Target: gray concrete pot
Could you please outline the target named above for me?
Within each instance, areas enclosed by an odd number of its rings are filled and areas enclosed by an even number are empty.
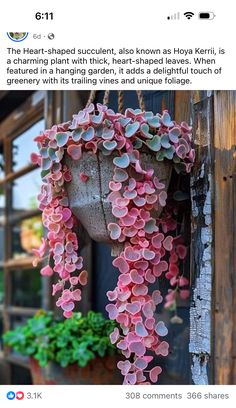
[[[97,242],[102,242],[111,244],[115,243],[110,239],[107,225],[111,222],[117,222],[111,211],[111,203],[106,199],[110,192],[108,183],[112,180],[114,167],[113,162],[114,155],[109,156],[105,156],[100,152],[93,154],[84,152],[81,159],[76,161],[67,156],[65,162],[71,171],[72,175],[72,181],[67,183],[66,187],[69,199],[69,205],[74,214],[79,220],[87,231],[90,237]],[[167,161],[157,162],[154,155],[146,153],[141,153],[141,161],[143,169],[153,168],[158,179],[165,184],[167,190],[170,181],[171,173],[171,164]],[[79,176],[81,172],[90,177],[87,182],[82,182]],[[156,212],[155,217],[159,216],[161,212],[161,206]]]

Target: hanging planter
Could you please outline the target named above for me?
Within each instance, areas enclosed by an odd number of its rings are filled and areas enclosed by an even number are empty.
[[[66,184],[66,189],[68,196],[71,210],[87,231],[90,237],[95,241],[107,243],[112,245],[112,254],[115,255],[119,253],[122,247],[120,244],[114,244],[114,240],[111,239],[111,233],[110,229],[112,223],[116,223],[116,218],[112,209],[112,204],[108,197],[111,192],[109,185],[114,175],[114,165],[113,161],[116,156],[114,153],[106,157],[101,151],[97,151],[95,155],[88,152],[83,152],[80,160],[75,161],[69,156],[65,157],[65,162],[70,170],[72,176],[72,180]],[[171,164],[167,162],[157,162],[155,156],[147,152],[140,152],[140,160],[146,172],[153,169],[155,174],[164,186],[163,191],[167,192],[171,174]],[[162,208],[160,205],[156,205],[152,215],[156,218],[160,215]],[[80,179],[78,183],[78,175],[80,175]]]
[[[110,318],[119,324],[110,337],[112,343],[117,345],[127,360],[118,363],[118,367],[125,378],[123,384],[138,384],[155,383],[162,370],[159,366],[147,370],[148,365],[153,359],[153,354],[167,356],[169,344],[162,339],[167,335],[168,331],[163,321],[154,319],[155,307],[164,300],[158,289],[151,293],[149,287],[159,279],[169,279],[171,287],[165,299],[167,307],[173,304],[178,294],[185,299],[188,295],[188,281],[180,272],[180,264],[186,256],[187,251],[181,238],[173,234],[177,225],[173,211],[166,206],[167,194],[172,168],[179,172],[190,172],[194,159],[194,151],[192,147],[191,128],[184,122],[179,124],[172,120],[167,110],[160,114],[144,111],[142,95],[138,92],[139,101],[142,109],[127,109],[124,114],[114,112],[105,105],[98,104],[94,107],[91,97],[86,108],[73,117],[72,122],[56,125],[36,138],[40,154],[32,154],[32,160],[42,167],[43,184],[39,195],[40,207],[43,213],[43,223],[48,232],[39,250],[35,250],[36,260],[48,256],[48,264],[41,270],[41,274],[50,276],[55,273],[59,279],[53,287],[53,295],[60,294],[56,304],[63,309],[64,317],[70,317],[77,301],[81,300],[81,290],[78,285],[84,286],[87,281],[87,273],[83,268],[83,259],[78,255],[79,239],[73,231],[78,219],[88,231],[94,240],[116,244],[116,256],[112,264],[120,271],[117,287],[106,294],[110,302],[106,308]],[[119,92],[119,106],[123,97]],[[107,102],[108,91],[105,96]]]

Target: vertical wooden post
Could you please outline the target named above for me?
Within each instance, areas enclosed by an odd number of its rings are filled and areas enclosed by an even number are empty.
[[[175,117],[178,122],[184,120],[192,122],[193,128],[193,136],[196,153],[196,160],[191,180],[192,221],[191,226],[191,283],[192,291],[190,311],[190,339],[189,350],[191,354],[192,364],[192,382],[195,384],[207,384],[212,381],[210,371],[208,368],[208,363],[211,353],[211,339],[212,293],[212,262],[213,258],[212,241],[212,210],[213,188],[213,162],[212,158],[213,124],[213,97],[212,93],[195,91],[189,92],[181,91],[183,92],[176,92],[175,105]]]
[[[213,148],[212,144],[213,138],[213,94],[210,92],[193,93],[192,105],[193,111],[193,133],[196,152],[196,161],[191,179],[192,215],[192,249],[191,276],[193,292],[192,293],[192,302],[190,310],[190,341],[189,350],[192,355],[192,380],[195,385],[208,384],[211,380],[211,376],[208,368],[208,364],[212,351],[211,347],[212,293],[213,250],[212,247],[212,212],[213,190],[213,163],[212,156]]]
[[[236,91],[216,91],[214,99],[214,123],[215,127],[214,136],[215,158],[215,281],[214,288],[215,298],[214,341],[215,363],[214,371],[216,384],[236,384],[236,271],[236,161]]]

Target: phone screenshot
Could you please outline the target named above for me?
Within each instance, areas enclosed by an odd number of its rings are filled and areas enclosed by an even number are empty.
[[[83,2],[73,0],[32,2],[12,0],[1,5],[0,22],[0,406],[46,407],[53,403],[59,408],[66,405],[133,408],[198,406],[231,408],[235,405],[236,395],[236,89],[235,5],[210,0],[157,2],[153,0],[143,1],[112,2],[107,0]]]

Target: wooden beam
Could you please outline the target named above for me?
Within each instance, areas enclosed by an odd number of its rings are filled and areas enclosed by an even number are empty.
[[[216,91],[214,101],[214,121],[215,125],[214,136],[215,158],[215,285],[214,283],[215,303],[214,340],[215,362],[215,384],[236,384],[236,378],[236,296],[236,189],[236,91]]]
[[[192,359],[192,380],[194,384],[206,384],[212,381],[212,375],[207,374],[208,361],[210,360],[211,351],[211,322],[212,308],[211,304],[212,282],[212,237],[211,204],[213,191],[212,186],[212,154],[211,143],[213,136],[213,116],[212,93],[197,91],[177,91],[175,97],[175,119],[178,121],[186,121],[193,124],[193,136],[196,153],[196,161],[191,179],[192,220],[191,255],[191,285],[192,289],[190,313],[190,340],[189,349]]]
[[[190,309],[190,341],[189,350],[192,355],[192,379],[194,384],[199,385],[211,383],[212,379],[208,367],[208,363],[211,359],[212,349],[211,350],[212,306],[212,261],[213,257],[212,238],[212,209],[213,187],[213,169],[212,150],[213,128],[213,93],[207,92],[195,92],[192,97],[193,136],[196,154],[196,159],[191,180],[192,212],[191,267],[192,301]]]

